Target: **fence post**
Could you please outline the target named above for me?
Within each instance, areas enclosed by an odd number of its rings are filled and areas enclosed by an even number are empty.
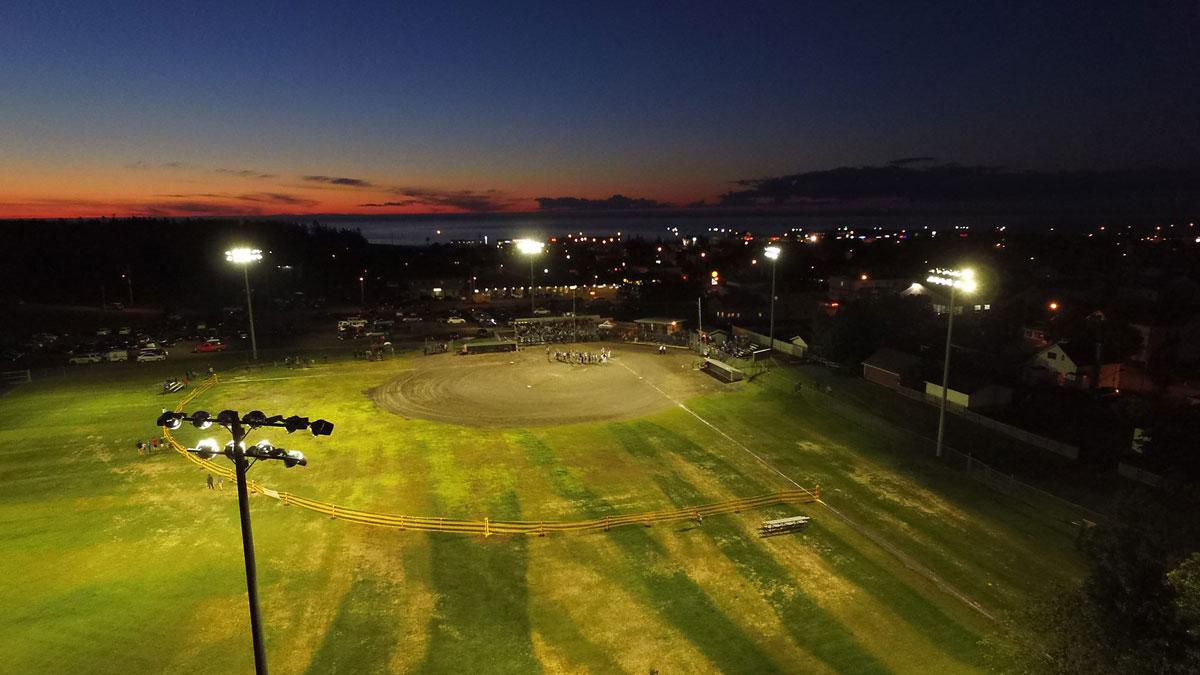
[[[484,524],[484,534],[485,538],[491,536],[492,534],[490,531],[490,522],[489,518],[485,517]]]

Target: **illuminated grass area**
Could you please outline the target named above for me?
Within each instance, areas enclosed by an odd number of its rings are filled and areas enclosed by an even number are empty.
[[[781,507],[688,523],[541,538],[428,534],[354,526],[256,496],[251,498],[269,662],[274,673],[447,672],[753,672],[920,673],[980,672],[990,622],[817,505]],[[208,492],[203,472],[171,452],[139,457],[133,444],[154,434],[153,419],[168,400],[158,395],[153,369],[118,377],[34,382],[0,397],[0,638],[9,672],[246,672],[253,669],[234,488]],[[193,407],[321,416],[338,424],[332,438],[263,436],[309,456],[308,468],[255,467],[251,476],[272,488],[359,508],[408,514],[471,518],[567,520],[682,506],[786,489],[792,485],[679,407],[625,421],[517,429],[488,429],[406,419],[379,411],[366,393],[412,363],[404,359],[384,364],[351,363],[295,372],[281,369],[228,378]],[[825,500],[994,612],[1014,609],[1035,594],[1078,575],[1069,524],[962,479],[914,452],[904,437],[816,392],[787,393],[764,378],[733,391],[690,398],[686,405],[804,486],[819,482]],[[801,513],[814,517],[806,533],[759,540],[754,528],[765,518]],[[189,443],[209,433],[183,429],[178,436]]]

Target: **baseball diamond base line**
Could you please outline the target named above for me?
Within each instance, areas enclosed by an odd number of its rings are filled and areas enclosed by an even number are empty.
[[[545,536],[545,534],[604,530],[627,525],[640,524],[649,527],[654,523],[687,520],[698,520],[704,517],[778,505],[820,502],[820,488],[807,489],[797,485],[797,489],[676,509],[622,515],[579,521],[516,521],[468,520],[402,515],[358,510],[273,490],[247,478],[247,489],[281,501],[286,505],[299,507],[333,518],[361,524],[405,530],[490,535],[497,534],[519,534]],[[165,426],[163,433],[171,448],[201,468],[236,481],[235,470],[195,456],[173,437]],[[214,374],[180,401],[174,412],[180,412],[192,400],[218,383],[218,376]]]

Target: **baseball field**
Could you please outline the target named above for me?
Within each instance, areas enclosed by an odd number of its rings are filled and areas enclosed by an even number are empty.
[[[334,435],[321,438],[266,429],[253,436],[308,455],[308,467],[254,466],[249,476],[265,487],[346,507],[400,515],[507,521],[575,521],[684,507],[820,484],[822,503],[770,507],[702,519],[577,533],[479,536],[367,526],[325,516],[258,494],[250,497],[269,667],[276,673],[588,673],[976,673],[992,666],[983,640],[1003,614],[1079,574],[1069,519],[1021,504],[930,460],[910,436],[811,387],[792,388],[796,373],[783,366],[750,382],[723,384],[697,370],[695,355],[613,344],[614,358],[603,364],[560,363],[539,348],[504,354],[401,356],[393,360],[228,370],[188,408],[297,415],[334,421]],[[182,396],[160,393],[169,364],[141,364],[24,384],[0,397],[0,648],[6,672],[237,673],[253,671],[236,495],[228,481],[209,490],[204,471],[171,450],[141,454],[134,446],[159,434],[153,420]],[[763,539],[756,530],[764,519],[810,515],[806,531]],[[225,432],[184,427],[174,434],[184,444]]]

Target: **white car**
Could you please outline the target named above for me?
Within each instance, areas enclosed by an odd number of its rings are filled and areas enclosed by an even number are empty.
[[[97,363],[101,362],[102,358],[99,353],[86,353],[82,354],[79,354],[72,356],[68,359],[69,364],[74,364]]]
[[[166,359],[167,355],[163,352],[152,350],[142,350],[136,358],[136,362],[145,362],[162,361]]]
[[[111,335],[111,330],[108,328],[100,328],[95,332],[96,336],[107,336]]]
[[[461,317],[452,316],[446,319],[446,324],[465,324],[466,320]]]

